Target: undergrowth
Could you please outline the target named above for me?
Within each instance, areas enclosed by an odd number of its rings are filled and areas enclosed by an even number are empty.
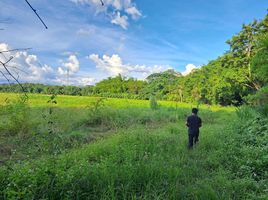
[[[19,134],[5,136],[4,142],[9,142],[12,149],[16,149],[17,153],[12,153],[12,157],[0,167],[0,199],[218,199],[265,199],[267,195],[267,153],[268,119],[254,110],[247,107],[241,107],[236,113],[224,111],[212,111],[208,109],[200,109],[200,115],[203,121],[203,125],[200,135],[200,143],[190,152],[187,148],[187,133],[184,120],[189,113],[190,108],[170,107],[161,106],[156,109],[134,107],[112,108],[105,103],[110,100],[103,99],[90,104],[84,108],[74,108],[70,109],[55,107],[51,114],[48,108],[28,108],[30,128],[23,138],[23,142],[19,142]],[[51,153],[44,148],[44,140],[48,143],[53,141],[61,151]],[[49,140],[56,134],[61,140]],[[49,138],[43,137],[45,133],[50,133]],[[44,113],[51,116],[41,117]],[[48,122],[52,126],[47,126]]]

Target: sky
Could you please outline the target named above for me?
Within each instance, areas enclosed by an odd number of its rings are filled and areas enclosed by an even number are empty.
[[[28,50],[22,50],[0,54],[0,61],[4,63],[12,57],[7,65],[21,82],[26,82],[50,84],[65,85],[69,84],[82,86],[94,84],[102,79],[120,74],[127,77],[133,77],[139,79],[145,79],[149,74],[172,69],[186,75],[193,69],[204,65],[230,49],[225,42],[241,30],[242,24],[251,23],[254,19],[261,20],[267,14],[268,0],[137,0],[103,0],[104,5],[98,0],[28,0],[49,28],[45,28],[24,0],[0,0],[0,52],[20,48],[32,48]],[[4,76],[0,74],[0,82],[7,82]],[[4,68],[0,65],[0,71],[4,72]]]

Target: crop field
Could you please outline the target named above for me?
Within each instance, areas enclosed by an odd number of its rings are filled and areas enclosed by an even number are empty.
[[[255,111],[245,107],[240,108],[200,105],[199,114],[203,121],[203,125],[200,133],[200,142],[191,150],[187,149],[188,136],[185,121],[186,117],[191,114],[191,108],[197,105],[176,102],[158,101],[158,106],[154,107],[150,106],[150,102],[145,100],[111,99],[88,97],[36,95],[31,94],[26,102],[20,95],[1,93],[0,100],[0,199],[152,199],[267,199],[267,172],[265,168],[267,164],[267,119],[260,119]],[[260,123],[264,134],[252,135],[260,129]]]

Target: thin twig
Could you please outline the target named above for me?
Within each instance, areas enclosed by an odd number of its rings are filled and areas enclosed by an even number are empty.
[[[14,57],[12,55],[4,64],[4,65],[8,64]],[[2,62],[0,61],[2,64],[3,64]]]
[[[4,53],[16,51],[26,51],[31,49],[33,48],[16,48],[18,49],[14,49],[8,50],[0,51],[0,53]]]
[[[0,72],[7,81],[8,81],[8,82],[10,86],[10,81],[6,75],[0,70]]]
[[[6,60],[7,58],[4,53],[0,52],[0,56],[1,54]]]
[[[34,9],[30,3],[29,4],[28,0],[25,0],[26,2],[33,11],[35,14],[39,19],[47,30],[48,28],[42,19],[38,14],[36,10],[37,9]]]
[[[10,66],[10,65],[7,67],[12,68],[13,68],[26,74],[29,75],[29,73],[24,70],[20,69],[19,68],[15,66]],[[15,70],[14,69],[14,71],[15,71]]]
[[[6,71],[8,75],[14,79],[16,83],[20,86],[26,97],[27,99],[28,97],[26,93],[26,91],[22,84],[19,82],[18,78],[15,77],[9,70],[6,65],[6,64],[12,60],[13,58],[14,57],[10,57],[4,64],[1,60],[0,62]]]

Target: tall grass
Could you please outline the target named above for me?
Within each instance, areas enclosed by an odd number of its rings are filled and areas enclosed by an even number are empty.
[[[83,99],[76,97],[78,102],[85,102],[78,108],[69,108],[73,106],[62,106],[60,102],[53,111],[55,131],[62,138],[59,142],[61,153],[55,156],[38,150],[35,146],[41,138],[39,137],[47,131],[46,122],[39,117],[48,109],[44,106],[33,106],[29,107],[31,116],[37,116],[29,119],[32,125],[29,137],[24,141],[26,150],[18,149],[22,155],[10,162],[6,162],[0,169],[0,199],[159,199],[265,199],[267,188],[267,173],[265,169],[267,162],[267,118],[260,119],[257,113],[247,108],[242,108],[235,113],[233,108],[223,108],[217,107],[207,108],[202,105],[199,112],[204,124],[200,134],[200,142],[191,152],[187,148],[187,131],[185,125],[185,118],[189,114],[191,106],[173,106],[177,104],[170,102],[161,102],[158,110],[151,110],[147,101],[140,101],[136,104],[129,100],[108,99],[104,104],[98,108],[90,106],[87,98]],[[68,96],[64,105],[71,105]],[[115,102],[122,105],[111,106]]]

